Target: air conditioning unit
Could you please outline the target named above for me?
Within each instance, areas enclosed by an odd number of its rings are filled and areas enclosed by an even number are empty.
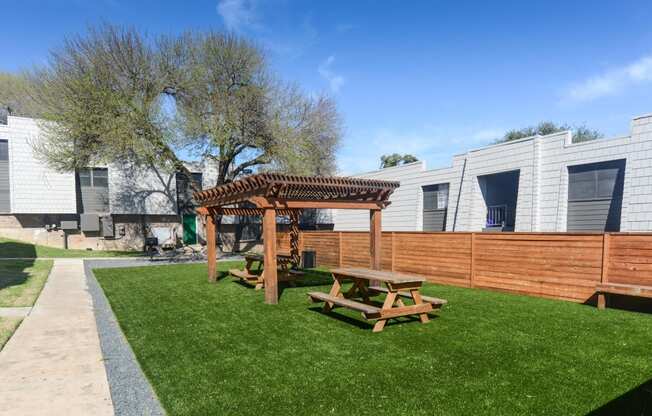
[[[73,220],[70,220],[66,221],[61,221],[60,224],[59,228],[62,230],[76,230],[78,229],[78,225],[77,221]]]
[[[84,232],[99,232],[100,228],[99,215],[97,214],[80,214],[81,230]]]

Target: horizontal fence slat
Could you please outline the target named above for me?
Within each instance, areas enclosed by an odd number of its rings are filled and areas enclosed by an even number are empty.
[[[652,233],[609,233],[610,247],[603,263],[603,233],[523,233],[411,232],[383,232],[381,244],[381,269],[423,275],[431,282],[466,287],[471,287],[471,269],[474,274],[473,287],[581,302],[585,302],[595,294],[596,285],[603,281],[640,285],[652,285]],[[303,248],[317,251],[318,264],[329,267],[370,267],[369,232],[303,231]],[[278,237],[279,247],[289,247],[289,234]],[[473,263],[471,254],[472,236],[475,236]]]

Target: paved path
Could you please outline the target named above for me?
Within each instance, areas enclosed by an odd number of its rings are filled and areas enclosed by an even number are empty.
[[[82,259],[57,259],[40,296],[32,310],[0,353],[0,415],[92,415],[96,416],[113,415],[113,407],[102,357],[92,302],[86,283]]]

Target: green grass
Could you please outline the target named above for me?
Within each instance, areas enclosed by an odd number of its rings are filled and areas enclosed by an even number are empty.
[[[37,258],[41,257],[62,258],[106,257],[141,256],[143,253],[136,251],[109,251],[64,249],[38,245],[4,238],[0,237],[0,258]]]
[[[22,318],[12,317],[0,317],[0,351],[2,348],[9,339],[18,326],[22,320]]]
[[[305,296],[309,290],[326,290],[328,286],[285,288],[277,306],[263,304],[263,292],[244,287],[228,277],[213,285],[206,282],[206,265],[176,265],[141,268],[95,270],[96,274],[143,369],[170,415],[236,414],[241,415],[376,415],[380,414],[427,415],[533,415],[632,414],[612,407],[636,406],[640,390],[627,394],[652,378],[652,318],[648,315],[612,309],[604,311],[578,304],[478,290],[426,285],[424,293],[445,298],[451,303],[425,326],[416,321],[388,324],[383,332],[375,334],[357,313],[339,310],[331,315],[322,314]],[[611,407],[601,412],[594,411],[609,402]],[[219,263],[220,271],[234,264]]]
[[[28,307],[33,305],[42,289],[53,264],[53,260],[0,260],[0,307]]]

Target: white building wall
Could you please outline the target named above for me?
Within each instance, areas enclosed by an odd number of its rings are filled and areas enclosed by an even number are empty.
[[[353,176],[375,179],[399,181],[401,185],[390,197],[391,204],[382,212],[382,230],[392,231],[417,229],[417,201],[418,197],[417,186],[412,179],[422,175],[425,166],[422,161],[405,165],[357,175]],[[369,210],[334,210],[333,217],[336,230],[362,231],[369,230]]]
[[[75,183],[74,174],[68,173],[58,173],[50,169],[41,161],[35,157],[32,146],[40,140],[42,133],[35,119],[9,116],[7,125],[0,125],[0,139],[8,141],[9,153],[11,213],[22,214],[44,213],[63,214],[76,212]]]
[[[452,167],[427,171],[423,162],[357,175],[359,177],[394,180],[400,180],[401,186],[391,197],[392,204],[383,215],[383,230],[407,231],[422,230],[422,186],[440,183],[449,183],[449,198],[446,231],[480,231],[485,224],[486,208],[478,180],[479,176],[515,170],[520,170],[515,231],[566,232],[568,183],[568,166],[622,159],[626,159],[626,163],[621,218],[621,231],[652,231],[652,114],[635,118],[632,122],[631,136],[573,144],[571,134],[566,132],[534,137],[473,150],[465,154],[454,156]],[[368,212],[339,211],[335,218],[335,230],[368,230]]]
[[[496,145],[471,151],[466,154],[466,165],[462,187],[462,192],[459,202],[455,231],[481,231],[484,225],[487,212],[480,187],[478,177],[486,175],[516,170],[520,171],[519,176],[518,195],[516,211],[515,226],[516,231],[531,231],[533,219],[533,182],[536,169],[534,140],[530,138]],[[449,200],[449,213],[454,207],[454,202]]]

